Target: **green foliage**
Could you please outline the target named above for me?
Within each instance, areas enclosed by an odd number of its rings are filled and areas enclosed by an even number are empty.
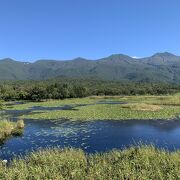
[[[53,80],[41,81],[28,81],[10,82],[0,83],[0,99],[6,100],[25,100],[40,101],[46,99],[55,99],[76,98],[80,98],[94,95],[96,96],[101,95],[107,95],[105,96],[112,95],[146,95],[144,94],[155,95],[172,94],[180,92],[180,85],[171,84],[167,84],[159,83],[161,84],[151,83],[124,83],[105,81],[86,80],[66,79],[51,79]]]
[[[4,109],[3,108],[3,103],[4,102],[0,101],[0,110]]]
[[[41,150],[37,152],[34,152],[27,156],[23,159],[15,159],[7,166],[0,162],[0,179],[4,180],[11,179],[21,180],[24,179],[54,179],[58,180],[65,179],[72,179],[76,180],[85,179],[117,179],[121,180],[130,179],[137,179],[141,180],[152,179],[180,179],[180,151],[170,153],[164,150],[159,150],[152,146],[140,146],[138,147],[132,147],[128,149],[121,150],[116,150],[106,153],[98,154],[94,154],[86,155],[82,150],[74,149],[51,149]]]

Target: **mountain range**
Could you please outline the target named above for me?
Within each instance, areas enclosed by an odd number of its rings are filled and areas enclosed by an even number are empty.
[[[115,54],[101,59],[95,60],[90,60],[82,58],[78,58],[71,60],[64,61],[60,60],[39,60],[33,63],[16,61],[12,59],[8,58],[0,60],[0,80],[41,80],[60,77],[76,78],[91,79],[95,79],[117,81],[124,81],[147,82],[161,82],[176,83],[180,84],[180,57],[170,53],[166,52],[162,53],[157,53],[150,57],[140,58],[133,58],[129,56],[121,54]]]

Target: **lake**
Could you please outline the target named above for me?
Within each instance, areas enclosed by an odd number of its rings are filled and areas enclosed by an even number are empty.
[[[101,120],[93,121],[71,121],[62,119],[60,120],[34,120],[26,119],[25,122],[25,127],[23,136],[19,137],[13,137],[6,141],[4,144],[0,145],[0,159],[5,159],[9,160],[18,155],[23,155],[27,153],[40,148],[53,147],[69,147],[80,148],[88,153],[103,152],[108,151],[114,149],[121,149],[128,146],[136,144],[140,142],[144,144],[149,144],[153,143],[156,147],[160,148],[164,148],[172,151],[176,149],[180,149],[180,119],[173,120],[169,121],[161,120],[132,120],[116,121],[112,120],[106,121]]]

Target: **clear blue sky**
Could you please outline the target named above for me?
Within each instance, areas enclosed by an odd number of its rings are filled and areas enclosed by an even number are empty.
[[[142,57],[151,55],[156,52],[161,52],[168,51],[180,55],[180,0],[0,0],[0,58],[10,57],[19,60],[26,60],[30,61],[40,59],[70,59],[81,56],[86,58],[95,59],[117,53],[127,54],[131,56],[135,56]]]

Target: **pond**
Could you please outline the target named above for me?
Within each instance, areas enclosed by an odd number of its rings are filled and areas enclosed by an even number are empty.
[[[156,120],[137,120],[111,121],[113,120],[105,121],[101,120],[93,121],[82,121],[56,120],[34,120],[27,119],[25,122],[26,126],[22,137],[14,137],[7,140],[4,144],[0,145],[0,159],[6,159],[8,160],[18,155],[23,155],[28,152],[41,148],[52,147],[70,147],[81,148],[88,153],[102,152],[111,150],[115,148],[120,149],[135,144],[139,142],[146,144],[152,143],[156,146],[160,148],[165,148],[171,151],[176,149],[180,149],[180,119],[170,121]]]

